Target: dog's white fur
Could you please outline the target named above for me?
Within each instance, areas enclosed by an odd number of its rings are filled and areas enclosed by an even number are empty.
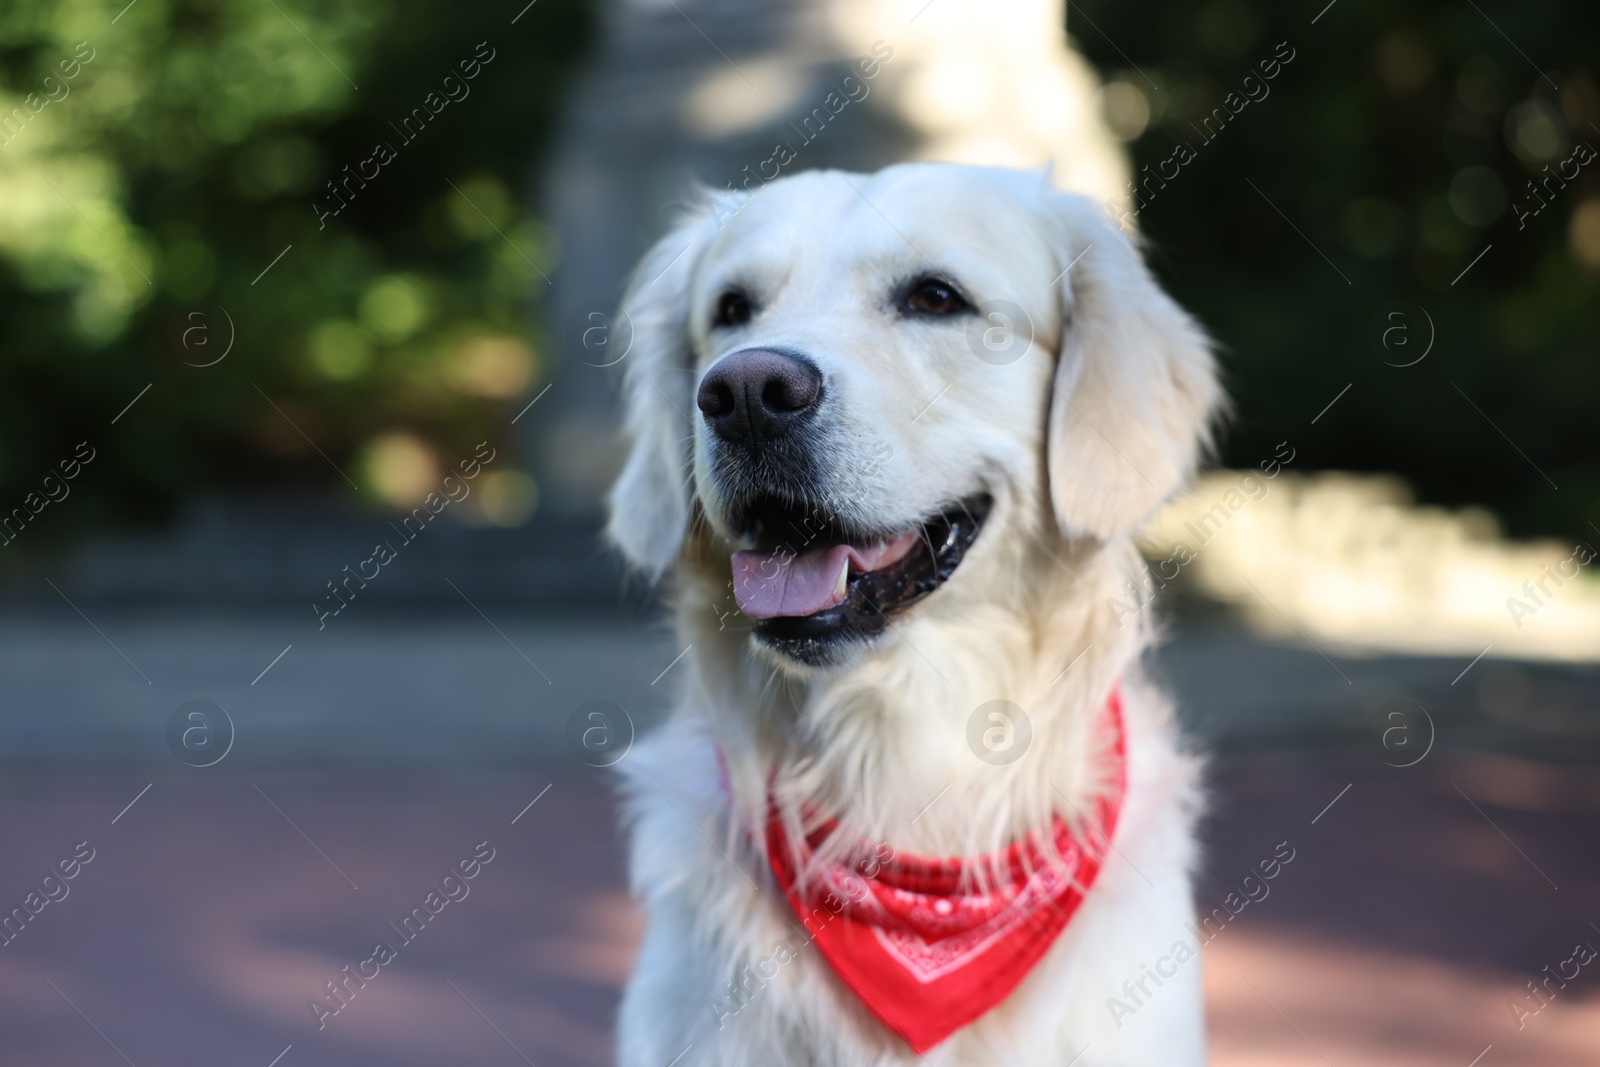
[[[1107,1001],[1179,940],[1189,919],[1197,768],[1180,746],[1168,703],[1140,675],[1148,630],[1110,607],[1146,585],[1131,534],[1191,473],[1221,399],[1207,339],[1150,277],[1131,241],[1087,199],[1053,190],[1042,174],[941,164],[903,164],[870,176],[814,171],[774,182],[744,201],[710,196],[645,256],[624,304],[635,333],[626,386],[632,452],[612,494],[611,540],[650,575],[673,572],[676,630],[691,650],[675,673],[683,689],[669,720],[622,764],[632,825],[632,886],[647,910],[647,933],[620,1012],[618,1061],[626,1067],[748,1066],[913,1064],[919,1057],[874,1019],[836,979],[775,889],[758,843],[768,781],[788,804],[808,803],[839,818],[843,839],[885,843],[899,851],[952,856],[985,854],[1061,815],[1075,823],[1104,779],[1105,755],[1092,730],[1113,684],[1124,692],[1130,780],[1112,854],[1079,912],[1027,979],[997,1007],[926,1054],[926,1063],[1037,1065],[1186,1065],[1204,1063],[1199,961],[1187,964],[1132,1016],[1114,1020]],[[752,346],[803,352],[823,371],[833,406],[827,470],[838,488],[831,504],[873,528],[903,527],[981,489],[995,498],[983,531],[951,579],[840,666],[808,669],[754,647],[728,596],[730,546],[707,427],[694,408],[695,385],[718,356]],[[977,307],[1009,300],[1031,319],[1032,344],[1006,366],[978,359],[971,320],[923,321],[895,314],[893,286],[924,272],[949,277]],[[1019,761],[999,768],[976,759],[965,743],[969,715],[995,698],[1017,703],[1032,721],[1033,744]],[[712,329],[717,295],[734,283],[757,295],[758,314],[744,328]]]

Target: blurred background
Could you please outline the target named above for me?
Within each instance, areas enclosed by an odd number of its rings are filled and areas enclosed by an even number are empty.
[[[1593,1064],[1600,1041],[1600,972],[1566,962],[1600,939],[1600,437],[1600,329],[1600,17],[1582,3],[1163,0],[1147,3],[927,0],[502,0],[467,6],[360,0],[12,0],[0,13],[0,906],[24,909],[0,937],[0,1060],[30,1063],[601,1064],[634,942],[607,768],[669,703],[678,655],[646,589],[599,547],[600,499],[618,464],[615,393],[628,335],[613,313],[626,273],[696,183],[754,189],[781,172],[931,159],[1042,166],[1143,234],[1161,280],[1217,336],[1235,409],[1214,468],[1146,532],[1166,638],[1155,656],[1197,741],[1215,753],[1199,908],[1208,911],[1281,840],[1298,850],[1284,877],[1206,950],[1214,1063]],[[308,1008],[458,861],[486,840],[495,850],[471,890],[329,1018]],[[617,739],[604,759],[570,742],[569,723],[600,700]],[[841,89],[865,55],[878,73]],[[76,853],[74,878],[40,881]]]

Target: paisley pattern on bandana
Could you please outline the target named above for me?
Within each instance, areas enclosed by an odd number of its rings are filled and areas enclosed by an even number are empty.
[[[1012,844],[1002,856],[963,860],[899,855],[880,865],[870,879],[841,864],[826,868],[804,894],[797,888],[793,852],[776,808],[769,804],[767,823],[768,859],[785,897],[836,974],[875,1016],[919,1052],[927,1051],[1004,1000],[1026,976],[1066,926],[1095,881],[1121,809],[1126,787],[1126,743],[1120,692],[1113,690],[1104,709],[1116,762],[1110,790],[1096,804],[1090,830],[1098,841],[1080,844],[1060,815],[1052,823],[1056,860],[1034,840]],[[829,822],[810,833],[799,851],[803,863],[836,830]],[[983,878],[978,872],[1004,872],[1006,877]]]

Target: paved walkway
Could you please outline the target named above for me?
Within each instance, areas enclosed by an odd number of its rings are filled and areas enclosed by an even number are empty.
[[[611,1021],[639,928],[625,894],[612,797],[599,772],[529,770],[453,776],[409,771],[154,777],[115,775],[86,780],[11,778],[0,795],[1,889],[8,907],[82,840],[95,850],[60,902],[49,904],[0,955],[0,1045],[6,1062],[42,1067],[131,1064],[269,1064],[290,1045],[280,1067],[537,1064],[541,1067],[608,1064]],[[1249,905],[1205,950],[1214,1062],[1221,1067],[1324,1064],[1465,1065],[1492,1043],[1484,1064],[1592,1067],[1600,1041],[1600,975],[1585,972],[1520,1030],[1508,1005],[1527,980],[1568,957],[1579,940],[1600,945],[1595,901],[1600,898],[1600,791],[1591,775],[1442,750],[1417,767],[1398,771],[1359,756],[1273,751],[1231,756],[1218,764],[1200,905],[1218,907],[1248,869],[1286,840],[1295,851],[1265,900]],[[494,857],[409,945],[387,928],[484,840]],[[306,1001],[385,939],[399,954],[320,1031]]]
[[[669,702],[682,650],[658,621],[587,617],[551,622],[549,611],[464,602],[424,610],[357,601],[320,631],[311,612],[268,607],[226,614],[209,609],[132,611],[88,604],[86,618],[58,599],[0,613],[0,766],[70,770],[169,764],[164,728],[174,709],[188,700],[210,700],[229,712],[239,739],[227,762],[263,767],[516,764],[529,758],[565,758],[566,719],[586,700],[607,700],[621,706],[641,729],[657,719]],[[1600,763],[1600,665],[1577,666],[1483,659],[1400,656],[1326,657],[1308,645],[1267,642],[1226,626],[1191,623],[1176,627],[1156,655],[1155,669],[1169,681],[1191,730],[1210,747],[1370,742],[1385,736],[1391,710],[1411,715],[1413,744],[1424,744],[1429,729],[1462,745],[1548,760]]]
[[[320,634],[297,615],[156,617],[92,608],[93,627],[64,606],[0,620],[0,902],[9,910],[81,841],[94,856],[0,955],[0,1062],[43,1067],[123,1064],[364,1065],[607,1064],[612,1016],[638,933],[624,887],[613,800],[603,773],[576,765],[563,743],[565,720],[582,700],[612,699],[645,725],[662,707],[678,648],[660,631],[608,622],[533,625],[510,613],[342,618]],[[1249,905],[1205,951],[1214,1062],[1222,1067],[1372,1064],[1467,1066],[1593,1067],[1600,1044],[1600,965],[1590,965],[1535,1015],[1526,997],[1521,1029],[1510,1005],[1528,981],[1568,959],[1576,942],[1600,942],[1600,782],[1595,770],[1600,671],[1499,662],[1464,663],[1416,658],[1324,659],[1313,650],[1262,643],[1230,630],[1181,628],[1160,662],[1186,700],[1192,727],[1218,750],[1200,906],[1217,907],[1248,869],[1286,840],[1296,853],[1263,902]],[[461,901],[450,904],[320,1031],[306,1003],[348,964],[355,967],[452,864],[486,840],[495,852]],[[181,765],[163,739],[173,708],[195,698],[223,705],[238,729],[233,751],[209,769]],[[1382,747],[1387,711],[1412,708],[1408,735]]]

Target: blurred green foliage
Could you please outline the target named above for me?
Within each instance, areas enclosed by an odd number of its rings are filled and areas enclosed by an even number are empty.
[[[1513,531],[1595,538],[1600,525],[1600,438],[1593,432],[1600,397],[1600,162],[1567,165],[1574,181],[1552,182],[1536,200],[1528,181],[1559,172],[1576,147],[1585,142],[1600,151],[1600,12],[1593,3],[1547,0],[1538,4],[1342,0],[1073,0],[1067,21],[1076,43],[1112,83],[1103,98],[1109,118],[1129,137],[1135,168],[1142,178],[1170,157],[1180,141],[1195,147],[1197,157],[1163,186],[1152,181],[1140,228],[1152,239],[1155,265],[1182,303],[1194,310],[1221,341],[1237,417],[1226,436],[1225,462],[1246,467],[1271,454],[1286,437],[1299,451],[1298,464],[1405,473],[1422,497],[1444,503],[1488,502]],[[1198,128],[1286,40],[1296,57],[1220,130]],[[1395,366],[1421,355],[1429,324],[1438,331],[1428,358],[1410,367]],[[1351,388],[1314,426],[1311,420],[1348,384]]]
[[[99,453],[73,484],[74,505],[39,517],[53,529],[27,532],[13,552],[43,548],[62,533],[162,515],[180,495],[211,487],[295,481],[343,486],[318,447],[370,493],[383,488],[385,471],[366,471],[375,448],[400,465],[426,441],[446,466],[504,428],[506,408],[541,376],[540,357],[528,345],[529,308],[555,255],[546,230],[526,212],[521,193],[589,33],[589,7],[577,0],[544,0],[511,24],[527,0],[462,6],[399,0],[34,0],[8,0],[0,12],[0,512],[10,512],[81,439]],[[342,188],[345,209],[320,223],[316,203],[338,206],[327,183],[365,173]],[[394,152],[375,174],[370,160],[378,143]],[[149,383],[152,387],[123,418],[111,422]]]
[[[508,412],[546,373],[527,327],[557,252],[522,195],[592,30],[586,0],[510,0],[461,8],[409,0],[12,0],[0,9],[0,514],[11,512],[85,438],[99,453],[73,484],[74,507],[50,510],[13,553],[50,547],[64,533],[161,516],[182,496],[206,488],[284,483],[342,486],[336,462],[370,495],[404,495],[426,481],[428,454],[447,464],[503,429]],[[1167,284],[1219,337],[1237,409],[1224,460],[1250,467],[1288,438],[1307,467],[1402,471],[1430,501],[1490,503],[1517,533],[1591,534],[1600,523],[1600,445],[1589,421],[1600,391],[1595,290],[1600,281],[1600,161],[1536,199],[1528,186],[1586,142],[1600,149],[1600,100],[1594,78],[1600,11],[1572,0],[1484,6],[1355,0],[1287,6],[1255,0],[1163,0],[1139,5],[1073,0],[1068,31],[1110,81],[1101,101],[1145,178],[1185,143],[1195,152],[1172,179],[1143,185],[1141,221]],[[1294,54],[1256,99],[1218,129],[1204,123],[1286,41]],[[1379,343],[1400,307],[1409,349]],[[1427,339],[1420,308],[1438,334],[1428,358],[1405,368]],[[492,51],[469,81],[460,65]]]

